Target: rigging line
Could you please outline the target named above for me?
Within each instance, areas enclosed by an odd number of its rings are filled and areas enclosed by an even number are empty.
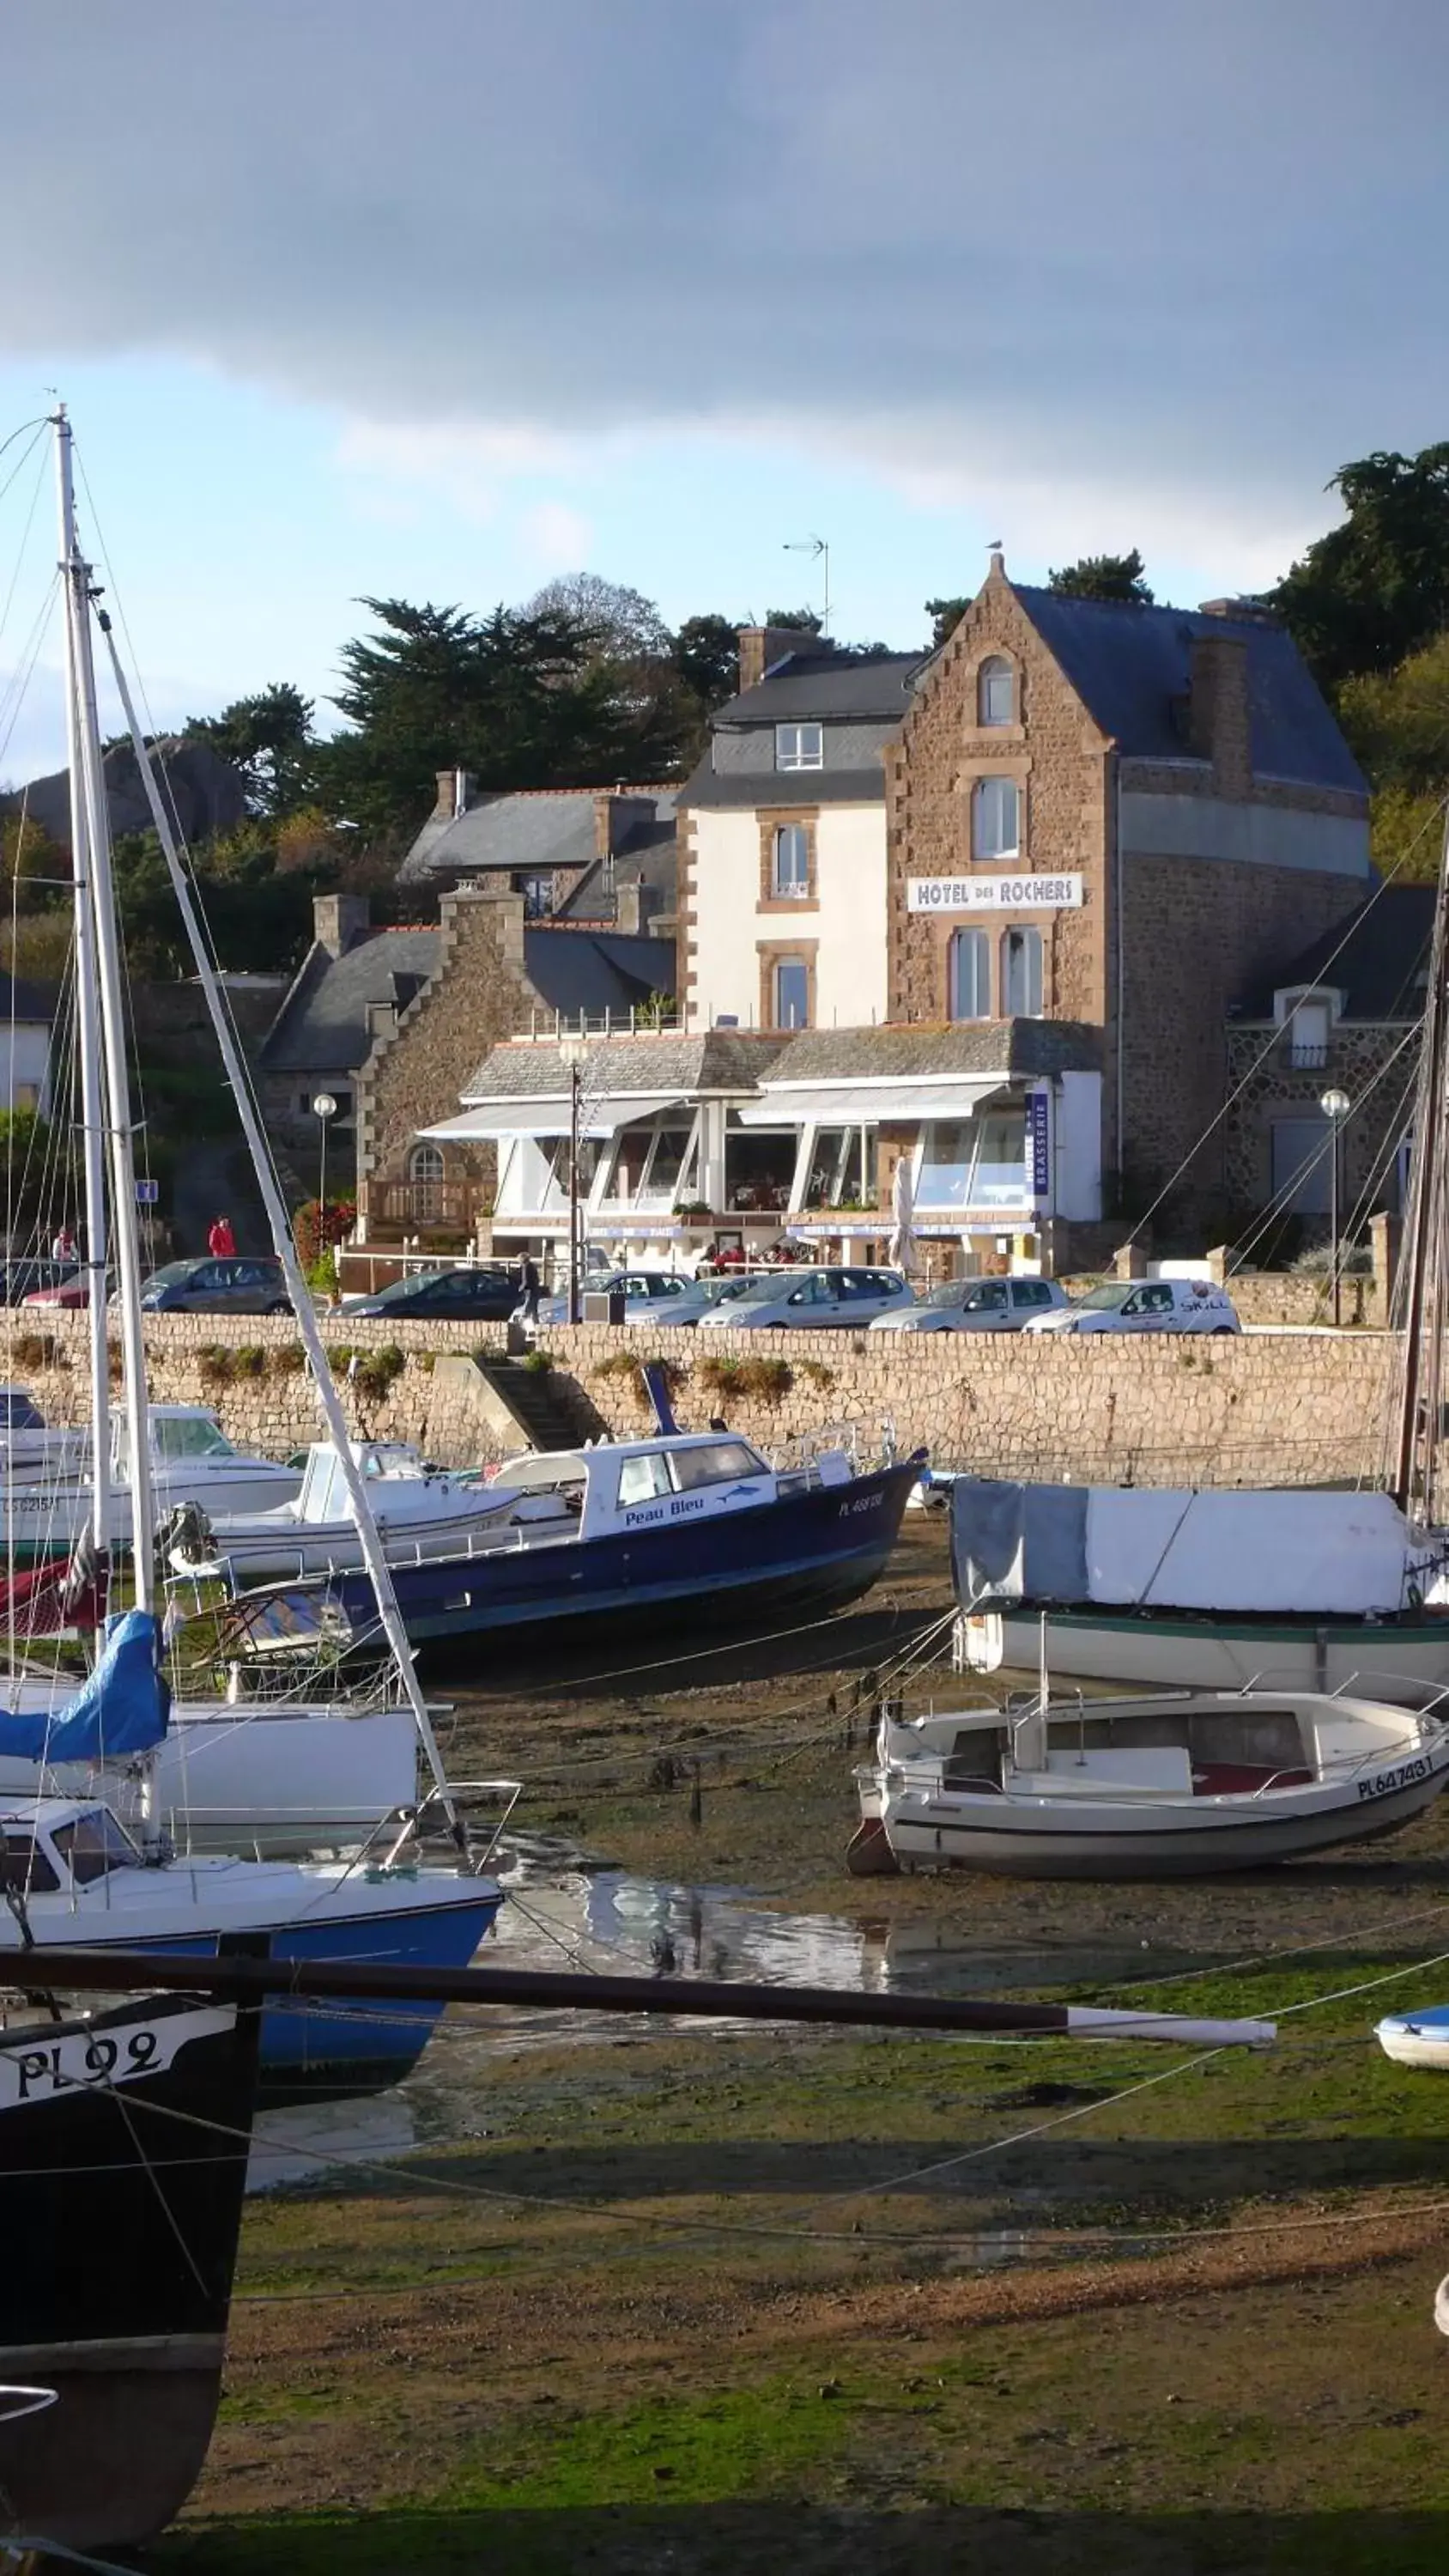
[[[0,759],[7,751],[20,711],[31,682],[54,604],[60,590],[61,577],[58,568],[53,576],[38,616],[22,651],[23,657],[12,671],[0,696],[0,722],[5,726],[0,738]]]
[[[0,637],[4,634],[12,607],[42,490],[44,488],[49,460],[46,451],[42,449],[30,503],[16,556],[15,566],[0,614]]]
[[[1257,1248],[1275,1223],[1292,1213],[1292,1200],[1307,1175],[1317,1172],[1339,1148],[1335,1131],[1331,1123],[1323,1139],[1307,1162],[1299,1166],[1280,1186],[1245,1237],[1235,1245],[1229,1278],[1246,1268],[1248,1256]],[[1357,1113],[1408,1048],[1417,1049],[1423,1031],[1418,1024],[1409,1026],[1389,1054],[1369,1078],[1353,1104]],[[1372,1177],[1361,1188],[1340,1229],[1340,1240],[1360,1223],[1373,1183]],[[1416,1068],[1409,1068],[1398,1109],[1390,1113],[1389,1127],[1394,1125],[1414,1085]],[[1386,1149],[1389,1160],[1397,1152],[1400,1138],[1396,1129]]]
[[[1250,1968],[1285,1961],[1342,1943],[1346,1935],[1337,1930],[1304,1943],[1285,1945],[1232,1960],[1154,1978],[1149,1972],[1138,1978],[1115,1981],[1093,1991],[1099,2000],[1123,1993],[1132,1994],[1140,1988],[1158,1989],[1211,1978],[1235,1976]],[[1442,1913],[1449,1904],[1447,1897],[1406,1915],[1382,1916],[1366,1927],[1354,1926],[1356,1937],[1368,1940],[1381,1930],[1394,1930]]]
[[[1225,1118],[1250,1081],[1256,1077],[1282,1039],[1282,1030],[1275,1027],[1260,1051],[1174,1170],[1139,1222],[1145,1228],[1175,1186]],[[1432,826],[1440,825],[1449,810],[1449,797],[1441,797],[1405,848],[1370,893],[1365,903],[1347,919],[1341,940],[1319,970],[1324,979],[1347,947],[1350,937],[1405,867]]]
[[[836,1612],[826,1617],[743,1640],[731,1640],[685,1654],[672,1656],[647,1663],[570,1679],[558,1686],[561,1693],[579,1693],[607,1682],[627,1679],[657,1671],[676,1669],[685,1665],[771,1645],[791,1637],[812,1634],[835,1625],[840,1615]],[[831,1669],[828,1662],[817,1669]],[[720,1683],[721,1688],[734,1686]]]

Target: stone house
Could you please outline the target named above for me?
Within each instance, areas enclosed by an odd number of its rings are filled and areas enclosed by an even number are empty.
[[[1380,886],[1354,915],[1308,945],[1236,1000],[1226,1031],[1228,1103],[1224,1124],[1227,1189],[1237,1208],[1322,1222],[1330,1212],[1334,1126],[1320,1104],[1327,1093],[1341,1092],[1350,1104],[1340,1123],[1340,1199],[1344,1221],[1359,1233],[1368,1215],[1401,1206],[1433,928],[1435,890],[1427,885]]]
[[[367,897],[340,893],[314,897],[314,939],[257,1050],[256,1065],[260,1095],[270,1134],[285,1151],[299,1158],[309,1176],[320,1159],[320,1124],[311,1102],[323,1094],[338,1103],[327,1137],[328,1193],[350,1191],[356,1181],[357,1081],[377,1039],[392,1028],[436,970],[441,948],[440,932],[434,926],[374,927]]]
[[[1058,1018],[1101,1032],[1100,1157],[1112,1203],[1126,1210],[1168,1188],[1206,1213],[1224,1189],[1225,1024],[1231,1002],[1309,937],[1349,918],[1370,884],[1366,788],[1333,717],[1286,632],[1249,602],[1213,601],[1196,613],[1070,597],[1011,583],[998,553],[983,588],[921,678],[886,766],[889,804],[888,1006],[893,1021]]]
[[[0,973],[0,1108],[7,1113],[31,1110],[48,1119],[52,1109],[52,1045],[55,999],[50,989]]]
[[[567,1021],[602,1032],[673,1018],[674,941],[568,916],[541,921],[531,917],[526,894],[497,872],[444,895],[432,969],[403,1008],[381,1028],[359,1074],[358,1241],[375,1243],[421,1232],[476,1240],[491,1211],[497,1177],[496,1138],[477,1135],[441,1137],[427,1133],[454,1113],[483,1052],[504,1038],[559,1029]]]
[[[398,884],[419,894],[439,895],[466,881],[493,883],[523,896],[528,919],[572,918],[615,927],[633,935],[671,935],[675,908],[675,789],[654,786],[480,794],[466,770],[439,771],[436,803],[402,861]]]

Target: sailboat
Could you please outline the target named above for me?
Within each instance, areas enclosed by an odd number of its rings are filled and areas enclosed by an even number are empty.
[[[979,1671],[1032,1660],[1038,1620],[1045,1616],[1051,1667],[1060,1675],[1165,1686],[1238,1688],[1257,1680],[1310,1691],[1350,1690],[1421,1709],[1449,1689],[1449,1392],[1444,1379],[1449,1311],[1449,819],[1445,826],[1413,1119],[1414,1161],[1396,1318],[1402,1330],[1394,1405],[1386,1429],[1381,1484],[1356,1491],[1285,1489],[1132,1489],[957,1478],[952,1489],[953,1574],[962,1614],[961,1660]]]
[[[58,1676],[37,1711],[34,1681],[11,1682],[0,1718],[0,1754],[31,1766],[34,1795],[2,1814],[6,1910],[0,1914],[0,1954],[84,1938],[210,1953],[229,1932],[267,1933],[277,1955],[463,1964],[491,1926],[502,1892],[473,1862],[391,1594],[390,1581],[300,1270],[238,1044],[227,1016],[118,655],[111,657],[152,811],[232,1083],[325,1418],[344,1460],[384,1630],[457,1855],[456,1869],[418,1867],[404,1827],[368,1866],[174,1858],[158,1796],[156,1749],[171,1728],[154,1548],[143,1542],[154,1523],[139,1241],[120,960],[92,653],[93,584],[75,532],[71,426],[62,406],[54,423],[66,624],[67,719],[73,802],[77,1010],[90,1305],[92,1540],[102,1561],[111,1541],[109,1353],[100,1284],[113,1257],[132,1498],[134,1606],[110,1621],[106,1647],[87,1685],[69,1701]],[[438,2012],[304,2015],[273,2006],[263,2018],[262,2061],[282,2080],[387,2080],[416,2061]],[[51,1795],[54,1759],[86,1765],[136,1764],[138,1837],[134,1843],[106,1804]],[[255,1805],[288,1815],[293,1783],[283,1758]],[[286,1728],[235,1734],[264,1763],[285,1752]],[[340,1710],[327,1717],[343,1761],[354,1720]]]

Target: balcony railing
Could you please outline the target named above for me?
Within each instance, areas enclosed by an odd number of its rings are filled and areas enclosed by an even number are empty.
[[[1282,1052],[1282,1060],[1289,1069],[1300,1071],[1322,1071],[1329,1065],[1331,1049],[1326,1042],[1315,1042],[1290,1037],[1285,1043]]]
[[[471,1234],[479,1217],[491,1213],[491,1193],[480,1184],[466,1181],[425,1180],[413,1182],[372,1182],[366,1186],[366,1214],[368,1235],[376,1240],[435,1230]]]

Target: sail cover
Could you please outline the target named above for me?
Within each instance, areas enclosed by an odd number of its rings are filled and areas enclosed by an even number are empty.
[[[68,1628],[93,1632],[104,1616],[106,1581],[93,1556],[84,1569],[68,1558],[49,1559],[0,1580],[0,1632],[28,1638],[57,1633]]]
[[[0,1712],[0,1754],[50,1765],[120,1759],[145,1753],[165,1736],[171,1695],[159,1668],[159,1625],[151,1614],[131,1609],[107,1622],[106,1643],[96,1667],[76,1697],[53,1714],[26,1711]]]
[[[1084,1605],[1198,1612],[1360,1616],[1401,1610],[1429,1561],[1392,1498],[1382,1493],[1271,1489],[1201,1490],[1060,1486],[961,1477],[952,1490],[953,1568],[958,1599],[969,1609],[993,1603]]]

